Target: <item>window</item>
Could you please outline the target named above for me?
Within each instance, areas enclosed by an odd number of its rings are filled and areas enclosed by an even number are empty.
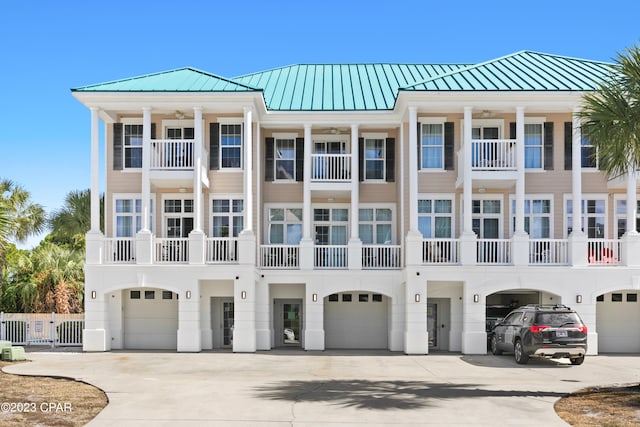
[[[583,136],[581,140],[581,166],[584,168],[598,168],[598,163],[597,152],[596,148],[587,138]]]
[[[612,293],[611,296],[611,301],[614,302],[622,302],[623,300],[622,293]]]
[[[242,124],[220,124],[220,130],[221,134],[220,139],[220,148],[221,168],[242,168],[241,158],[242,159]]]
[[[270,244],[287,244],[294,245],[299,244],[302,236],[302,223],[303,221],[301,208],[270,208],[268,211],[269,218],[268,219],[269,223],[268,227],[269,231],[268,239]]]
[[[359,294],[358,297],[358,301],[361,302],[368,302],[369,300],[369,295],[367,294]]]
[[[581,204],[583,225],[588,238],[605,238],[606,234],[606,199],[602,198],[603,199],[583,199]],[[566,199],[566,219],[567,225],[566,229],[567,235],[571,234],[573,227],[573,207],[571,199]]]
[[[339,295],[337,294],[330,294],[328,297],[328,301],[335,302],[339,301]]]
[[[551,237],[551,211],[551,200],[547,199],[525,199],[524,204],[524,209],[525,231],[529,234],[530,238],[538,239]],[[512,225],[512,231],[515,231],[516,211],[515,200],[511,199]]]
[[[421,169],[443,169],[444,147],[444,129],[442,123],[431,124],[427,123],[421,125],[421,133],[420,137],[421,151]]]
[[[350,294],[342,294],[342,301],[345,302],[351,302],[352,300],[352,295]]]
[[[141,297],[141,292],[138,290],[131,290],[130,293],[130,299],[140,299]]]
[[[372,297],[372,301],[375,302],[382,302],[382,295],[380,294],[373,294]]]
[[[453,213],[452,208],[453,204],[451,199],[418,199],[418,227],[424,238],[451,238],[453,227]]]
[[[166,237],[171,238],[186,238],[193,229],[193,199],[166,199],[164,202],[164,209],[163,209],[165,224],[165,229]]]
[[[543,124],[539,123],[534,124],[525,124],[524,127],[525,135],[524,139],[525,147],[525,168],[532,169],[541,169],[543,166]]]
[[[359,236],[363,244],[392,244],[392,210],[388,208],[361,208],[359,211]]]
[[[616,228],[616,233],[615,235],[619,238],[625,234],[627,230],[626,224],[627,218],[626,219],[627,209],[627,203],[626,199],[622,199],[616,198],[615,203],[615,213],[616,219],[614,225]],[[637,205],[636,212],[638,214],[636,218],[636,231],[640,230],[640,201],[637,201]]]
[[[155,299],[155,291],[151,290],[145,290],[144,295],[146,300],[147,299]]]
[[[364,158],[365,164],[365,180],[385,180],[385,138],[365,138],[365,154]]]
[[[226,199],[212,199],[211,204],[212,208],[211,225],[211,237],[237,237],[243,229],[244,213],[244,204],[242,199],[230,198]]]
[[[501,228],[501,200],[483,199],[472,200],[472,228],[479,238],[486,239],[494,239],[501,238],[502,231]]]
[[[288,180],[290,181],[295,180],[296,176],[295,165],[296,165],[295,146],[295,138],[289,139],[275,139],[275,176],[276,180]]]
[[[347,241],[348,213],[348,209],[342,208],[314,208],[313,212],[314,216],[315,238],[316,245],[346,245]]]
[[[638,299],[636,298],[638,297],[637,293],[628,293],[626,296],[626,301],[629,302],[637,302]]]
[[[166,138],[172,140],[190,139],[194,139],[194,127],[177,127],[166,127]]]
[[[142,168],[143,131],[143,126],[140,124],[124,124],[124,134],[123,132],[124,141],[123,145],[124,149],[124,168]]]
[[[141,199],[134,196],[127,198],[121,198],[116,196],[114,206],[115,204],[115,237],[134,237],[137,232],[142,228],[142,206]],[[150,201],[150,230],[153,230],[153,198]]]
[[[171,291],[162,291],[162,299],[165,300],[172,300],[173,298],[173,292]]]

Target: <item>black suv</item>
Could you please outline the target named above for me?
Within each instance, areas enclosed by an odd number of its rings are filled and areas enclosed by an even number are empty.
[[[493,329],[491,345],[492,353],[498,355],[503,352],[513,352],[517,363],[526,364],[531,357],[569,358],[572,365],[579,365],[583,363],[587,348],[587,328],[582,321],[577,312],[563,305],[527,305],[514,310],[507,315],[504,320],[498,323]]]

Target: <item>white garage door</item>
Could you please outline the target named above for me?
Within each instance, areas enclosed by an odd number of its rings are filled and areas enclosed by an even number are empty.
[[[387,312],[388,300],[384,295],[360,292],[334,294],[326,298],[324,306],[325,347],[329,349],[388,349],[388,316]]]
[[[127,290],[123,292],[124,305],[124,347],[130,349],[177,349],[178,312],[178,304],[177,295],[169,291],[164,291],[160,289],[144,288]]]
[[[635,353],[640,352],[640,332],[636,326],[640,323],[640,302],[638,302],[639,292],[635,291],[619,291],[605,294],[599,297],[596,307],[596,324],[598,336],[598,352],[607,352]]]

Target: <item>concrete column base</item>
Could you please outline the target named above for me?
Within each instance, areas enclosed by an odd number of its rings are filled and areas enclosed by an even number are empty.
[[[271,330],[267,329],[256,329],[256,350],[271,350]]]
[[[189,328],[179,328],[177,332],[177,352],[199,352],[202,350],[201,341],[201,331],[199,327],[193,327]]]
[[[305,341],[304,350],[310,350],[321,351],[325,350],[325,331],[316,329],[317,330],[310,330],[306,329],[305,332]]]
[[[425,331],[408,331],[404,333],[404,353],[408,355],[421,355],[428,354],[428,333],[425,329]]]
[[[462,332],[462,354],[486,354],[487,344],[486,332]]]
[[[110,343],[110,339],[108,331],[104,329],[83,329],[83,351],[88,352],[100,352],[109,351],[111,348]]]

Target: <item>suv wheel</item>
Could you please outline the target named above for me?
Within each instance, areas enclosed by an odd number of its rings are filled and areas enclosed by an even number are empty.
[[[500,355],[502,354],[502,350],[499,349],[496,335],[493,335],[491,343],[491,346],[492,354],[496,355]]]
[[[519,340],[515,342],[514,351],[514,355],[515,361],[519,364],[527,364],[529,359],[529,357],[524,351],[524,349],[520,340]]]
[[[570,361],[572,365],[581,365],[584,361],[584,356],[580,356],[582,357],[571,358]]]

